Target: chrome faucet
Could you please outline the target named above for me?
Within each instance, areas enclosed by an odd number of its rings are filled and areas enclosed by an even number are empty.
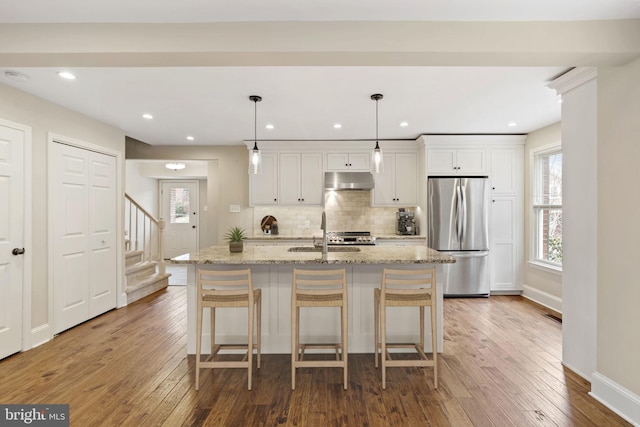
[[[322,253],[323,256],[326,256],[328,253],[327,231],[326,218],[326,214],[324,210],[322,214],[321,224],[321,228],[323,231]]]

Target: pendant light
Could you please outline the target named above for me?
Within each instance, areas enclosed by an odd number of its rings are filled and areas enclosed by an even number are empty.
[[[255,175],[262,173],[262,162],[261,153],[257,145],[257,102],[261,102],[262,96],[252,95],[248,97],[254,104],[254,145],[253,149],[249,153],[249,164],[248,173]]]
[[[378,101],[383,98],[383,94],[374,94],[370,96],[372,100],[376,101],[376,144],[374,149],[372,153],[372,173],[382,173],[384,169],[383,160],[383,153],[379,146],[378,135]]]

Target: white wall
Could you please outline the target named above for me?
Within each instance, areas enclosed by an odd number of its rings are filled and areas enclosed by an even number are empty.
[[[125,192],[146,210],[155,217],[159,217],[158,210],[159,203],[158,196],[158,180],[147,176],[144,170],[144,166],[141,162],[126,161],[126,177]]]
[[[533,243],[532,238],[534,219],[532,204],[533,198],[531,189],[532,183],[532,166],[531,162],[533,152],[542,147],[561,143],[561,124],[557,123],[537,130],[528,135],[525,143],[524,176],[524,246],[525,250],[524,265],[524,277],[523,296],[562,313],[562,277],[561,273],[538,267],[529,263],[533,258]]]
[[[124,159],[125,137],[123,131],[5,85],[0,84],[0,117],[15,122],[32,127],[32,185],[33,189],[32,222],[33,248],[28,248],[33,255],[32,284],[32,311],[31,328],[45,330],[49,321],[48,304],[48,270],[46,261],[48,257],[48,219],[47,214],[49,197],[55,197],[46,193],[48,187],[47,154],[47,134],[50,132],[70,138],[105,147],[114,151],[121,152]],[[122,167],[123,174],[120,178],[124,183],[124,167]]]
[[[598,69],[598,239],[599,243],[597,309],[597,380],[593,385],[593,394],[626,413],[636,424],[640,426],[640,310],[638,304],[640,300],[640,74],[640,59],[623,67]]]
[[[563,198],[563,267],[562,284],[563,306],[563,364],[590,381],[596,366],[597,288],[598,249],[597,232],[597,194],[598,184],[597,161],[597,89],[596,72],[594,68],[573,69],[554,81],[553,85],[562,95]]]

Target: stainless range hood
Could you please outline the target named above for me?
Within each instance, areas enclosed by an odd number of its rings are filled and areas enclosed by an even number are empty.
[[[372,172],[325,172],[324,183],[325,190],[370,190],[374,188],[374,178]]]

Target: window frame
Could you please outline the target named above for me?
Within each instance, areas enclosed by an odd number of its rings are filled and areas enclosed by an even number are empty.
[[[562,203],[535,203],[540,199],[543,186],[540,180],[540,159],[555,154],[562,154],[562,145],[559,143],[537,148],[531,151],[530,166],[531,217],[530,232],[531,241],[530,248],[530,264],[555,272],[562,272],[562,264],[540,257],[541,233],[540,225],[541,217],[540,212],[546,209],[553,210],[559,210],[562,214]]]

